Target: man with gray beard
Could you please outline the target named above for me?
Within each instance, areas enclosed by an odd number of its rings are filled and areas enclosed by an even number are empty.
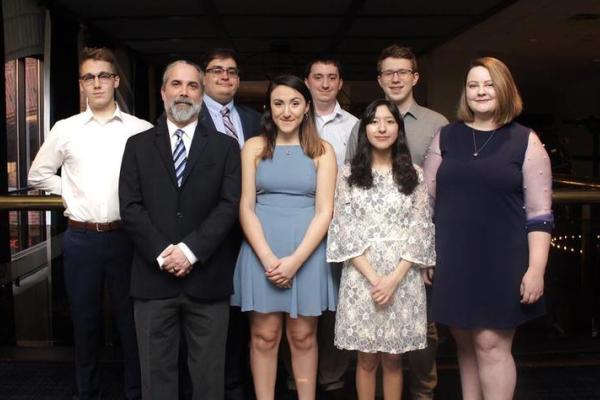
[[[145,400],[178,399],[178,358],[180,336],[185,339],[187,346],[187,362],[191,378],[193,399],[223,400],[225,345],[233,271],[237,253],[231,251],[224,241],[237,219],[240,193],[240,155],[237,141],[198,122],[202,101],[202,71],[196,64],[181,60],[169,64],[164,73],[161,91],[165,112],[154,128],[130,138],[125,148],[120,177],[119,195],[122,220],[135,245],[131,284],[142,377],[142,395]]]

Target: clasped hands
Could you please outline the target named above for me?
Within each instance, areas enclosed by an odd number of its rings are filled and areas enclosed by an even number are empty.
[[[160,255],[164,260],[162,267],[163,270],[175,276],[175,277],[182,278],[188,275],[191,271],[193,266],[183,252],[178,246],[174,245],[169,245]]]
[[[391,273],[383,276],[378,276],[371,281],[372,286],[370,291],[372,299],[379,305],[384,306],[390,304],[394,294],[399,284],[403,278],[404,274],[399,278],[396,273]]]
[[[278,258],[276,256],[272,255],[262,262],[267,279],[276,286],[280,288],[291,288],[292,284],[292,280],[301,264],[294,256],[289,256]]]

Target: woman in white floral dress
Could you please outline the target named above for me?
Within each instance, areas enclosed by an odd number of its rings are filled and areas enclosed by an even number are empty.
[[[386,100],[376,100],[367,107],[361,121],[357,152],[350,164],[345,165],[338,175],[334,215],[328,234],[327,257],[329,262],[344,262],[341,280],[335,330],[335,344],[338,348],[358,351],[356,382],[358,399],[375,399],[376,370],[381,362],[383,370],[384,399],[400,399],[402,390],[401,353],[426,348],[426,303],[424,286],[419,267],[435,264],[434,231],[430,216],[427,193],[421,169],[412,164],[403,128],[403,123],[396,106]]]

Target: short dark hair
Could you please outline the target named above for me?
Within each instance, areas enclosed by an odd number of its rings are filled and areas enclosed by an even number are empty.
[[[321,54],[311,59],[306,65],[304,73],[305,80],[310,74],[313,65],[319,63],[330,65],[334,65],[338,71],[339,78],[342,79],[342,70],[341,65],[339,61],[335,56],[328,54]]]
[[[80,70],[84,62],[89,60],[100,61],[104,61],[110,63],[112,66],[113,72],[116,72],[115,65],[115,57],[113,52],[109,49],[105,47],[84,47],[81,51],[79,59],[79,66]]]
[[[201,64],[202,71],[206,71],[208,64],[212,61],[216,59],[226,59],[230,58],[234,60],[239,69],[239,56],[237,52],[233,49],[229,48],[215,48],[206,53],[203,58]]]
[[[407,59],[411,61],[412,68],[413,72],[418,72],[417,58],[413,52],[409,47],[401,46],[397,44],[394,44],[383,49],[380,53],[377,60],[377,70],[378,74],[381,73],[381,65],[383,61],[388,58],[396,58]]]

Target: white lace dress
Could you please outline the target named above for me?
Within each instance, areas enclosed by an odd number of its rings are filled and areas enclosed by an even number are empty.
[[[346,164],[339,173],[337,184],[334,216],[328,232],[327,257],[328,262],[344,262],[341,280],[335,328],[335,346],[341,349],[356,350],[369,353],[382,352],[396,354],[426,347],[426,300],[424,286],[419,269],[421,265],[435,265],[434,232],[428,204],[427,190],[424,183],[422,170],[416,166],[420,182],[411,195],[407,196],[400,192],[393,180],[392,172],[373,172],[373,187],[368,190],[348,185],[347,180],[351,168]],[[383,306],[376,304],[370,295],[371,284],[352,264],[351,259],[362,254],[366,256],[370,264],[381,277],[395,270],[402,258],[414,264],[399,285],[390,304]]]

